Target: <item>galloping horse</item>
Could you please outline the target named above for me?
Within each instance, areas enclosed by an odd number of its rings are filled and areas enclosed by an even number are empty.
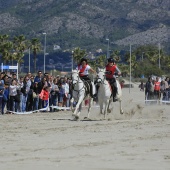
[[[98,101],[100,108],[100,112],[102,115],[103,106],[105,103],[104,114],[104,118],[106,118],[106,114],[112,111],[109,109],[110,103],[111,103],[113,99],[112,98],[112,93],[111,86],[107,80],[106,81],[106,77],[105,75],[106,71],[107,70],[98,68],[97,81],[96,81],[100,86],[98,90]],[[120,84],[118,81],[119,80],[116,80],[117,86],[117,97],[120,104],[120,114],[124,114],[123,113],[121,102],[122,92]]]
[[[86,99],[85,98],[89,97],[89,104],[87,117],[89,120],[89,117],[91,109],[92,101],[92,97],[90,95],[90,87],[88,83],[86,86],[84,81],[80,79],[79,74],[79,70],[72,70],[72,87],[73,85],[72,94],[71,105],[71,109],[73,113],[73,116],[75,116],[75,119],[79,119],[80,114],[81,110],[81,106],[82,102]],[[77,102],[76,106],[74,111],[73,109],[73,102],[75,101]]]

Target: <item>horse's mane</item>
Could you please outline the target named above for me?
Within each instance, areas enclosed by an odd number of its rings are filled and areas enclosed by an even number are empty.
[[[76,70],[72,70],[72,73],[79,73],[79,70],[75,69]]]

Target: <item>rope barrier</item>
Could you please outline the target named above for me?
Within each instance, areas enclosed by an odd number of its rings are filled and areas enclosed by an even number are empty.
[[[25,112],[27,111],[23,112],[16,112],[7,110],[7,112],[15,114],[30,114],[39,112],[44,111],[50,111],[50,108],[60,110],[70,110],[71,108],[70,107],[66,107],[54,106],[49,106],[49,103],[46,108],[39,109],[37,110],[31,111]],[[145,104],[147,102],[156,102],[159,103],[157,102],[162,103],[170,103],[170,101],[160,100],[145,100],[144,99]],[[96,108],[100,106],[98,105],[93,105],[92,107]],[[139,100],[137,100],[139,101],[135,100],[135,102],[140,102],[144,100]],[[81,106],[85,108],[89,106]]]

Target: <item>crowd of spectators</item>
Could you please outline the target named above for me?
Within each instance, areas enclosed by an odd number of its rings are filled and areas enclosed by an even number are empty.
[[[34,111],[47,107],[47,105],[52,106],[69,107],[70,107],[71,89],[71,80],[66,76],[53,76],[48,73],[42,73],[42,71],[38,71],[36,76],[29,72],[26,75],[17,77],[16,73],[9,73],[1,72],[0,77],[0,106],[1,114],[7,113],[18,112]],[[51,106],[50,107],[50,112],[57,111],[56,107],[54,110]],[[6,112],[4,111],[7,110]]]
[[[170,78],[168,77],[164,78],[166,79],[162,79],[158,77],[157,76],[154,80],[152,77],[149,77],[148,80],[144,86],[141,81],[140,88],[143,89],[145,88],[145,99],[150,100],[155,99],[159,99],[160,101],[161,97],[163,101],[164,100],[169,101],[170,99]]]

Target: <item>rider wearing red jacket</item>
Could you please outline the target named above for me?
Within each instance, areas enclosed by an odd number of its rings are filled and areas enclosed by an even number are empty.
[[[109,58],[108,60],[108,64],[106,66],[106,78],[109,82],[112,88],[113,94],[112,92],[113,96],[113,102],[116,102],[117,100],[116,96],[117,92],[117,87],[115,74],[116,72],[119,76],[121,73],[120,71],[115,63],[115,62],[113,58]]]

